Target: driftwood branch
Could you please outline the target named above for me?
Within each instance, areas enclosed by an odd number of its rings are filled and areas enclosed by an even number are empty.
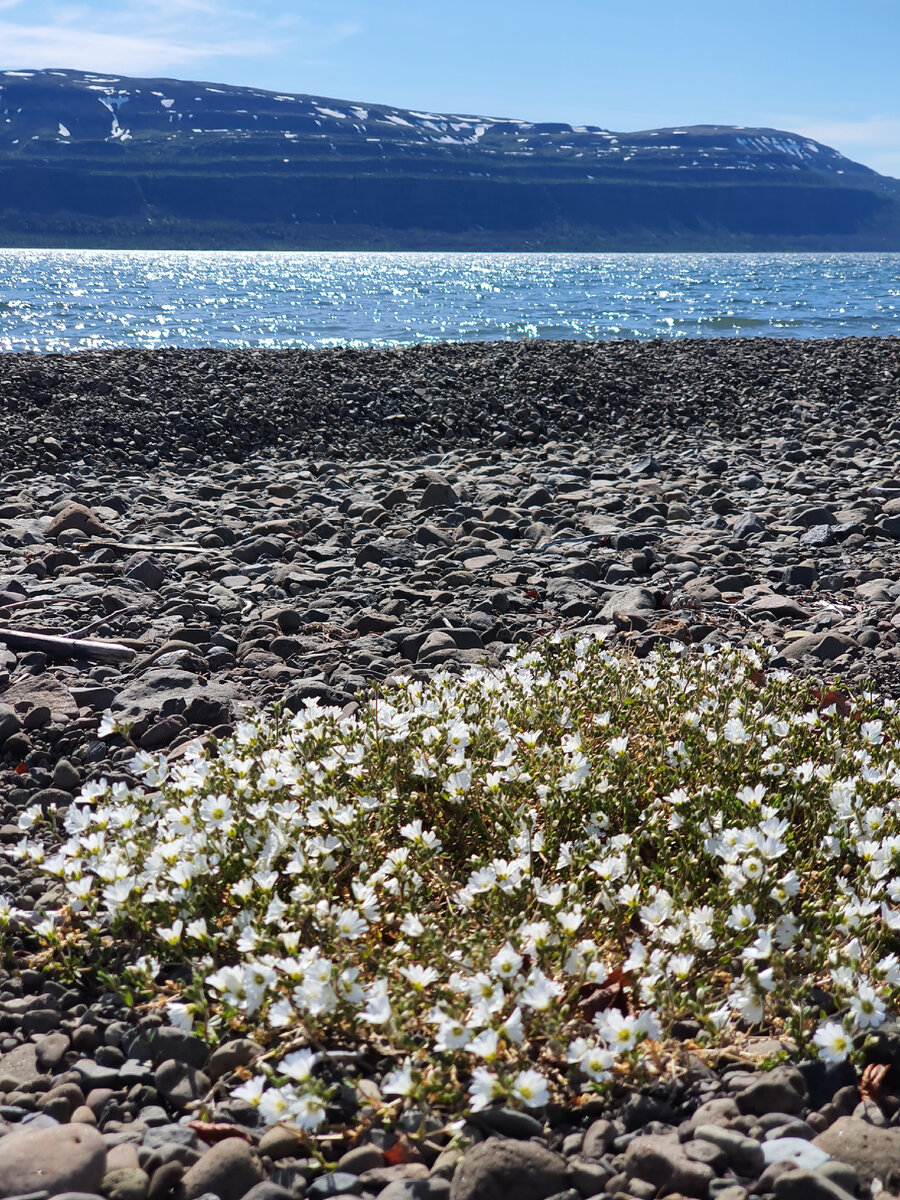
[[[122,552],[150,551],[167,552],[181,552],[198,551],[203,548],[198,544],[180,543],[123,543],[112,540],[91,540],[90,549],[103,548],[110,548]]]
[[[87,625],[71,632],[68,636],[77,639],[82,639],[93,630],[127,615],[143,611],[143,606],[139,605],[131,605],[133,606],[124,607],[102,617],[98,618]]]
[[[135,650],[120,643],[42,634],[27,631],[0,628],[0,641],[15,649],[43,651],[51,655],[62,657],[80,657],[104,660],[113,662],[129,660],[135,656]]]

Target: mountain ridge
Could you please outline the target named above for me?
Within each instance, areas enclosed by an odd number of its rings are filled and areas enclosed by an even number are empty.
[[[187,80],[138,78],[57,69],[0,73],[0,242],[7,245],[93,244],[256,248],[672,249],[900,249],[900,184],[810,138],[777,129],[721,125],[679,126],[626,133],[596,126],[429,112],[380,104]]]

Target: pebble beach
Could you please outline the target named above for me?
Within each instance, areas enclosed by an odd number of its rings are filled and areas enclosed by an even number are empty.
[[[896,698],[900,690],[900,338],[450,344],[394,350],[124,350],[0,357],[0,844],[8,850],[21,840],[20,814],[34,804],[63,818],[86,786],[132,782],[135,749],[176,760],[196,738],[228,738],[240,720],[276,705],[297,714],[312,700],[353,717],[376,684],[501,665],[514,647],[541,646],[558,633],[603,638],[605,646],[643,660],[661,645],[772,647],[768,668]],[[104,1195],[110,1200],[302,1200],[306,1197],[607,1200],[869,1197],[874,1178],[889,1196],[900,1182],[900,1084],[886,1071],[874,1088],[850,1062],[781,1061],[791,1049],[762,1034],[712,1058],[685,1056],[679,1069],[643,1088],[616,1090],[576,1110],[489,1108],[466,1121],[462,1149],[440,1119],[414,1112],[359,1139],[338,1127],[320,1155],[286,1125],[265,1129],[226,1090],[264,1049],[244,1036],[210,1045],[89,981],[51,978],[29,959],[28,922],[60,902],[52,883],[12,856],[0,858],[0,888],[20,910],[0,984],[0,1196]],[[868,1060],[900,1074],[900,1026],[881,1025]],[[378,1083],[379,1054],[355,1049],[348,1068]],[[337,1051],[324,1065],[339,1079],[348,1065]]]

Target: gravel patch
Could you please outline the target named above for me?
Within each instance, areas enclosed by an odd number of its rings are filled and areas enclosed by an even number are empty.
[[[174,756],[196,736],[225,735],[248,709],[316,697],[351,714],[373,681],[499,661],[513,643],[533,643],[558,630],[604,629],[612,643],[644,656],[663,639],[696,644],[761,640],[777,647],[776,666],[900,695],[900,338],[804,342],[732,339],[726,342],[473,344],[392,351],[132,351],[0,358],[0,417],[6,461],[0,487],[0,627],[39,634],[117,642],[134,653],[123,662],[64,647],[36,649],[0,639],[0,845],[19,841],[18,814],[34,802],[63,812],[86,783],[128,779],[133,747],[100,733],[104,710],[130,722],[136,744]],[[260,1048],[242,1039],[213,1051],[151,1014],[21,966],[28,937],[23,928],[9,938],[8,968],[0,980],[0,1195],[86,1193],[122,1200],[304,1196],[519,1197],[866,1197],[872,1178],[900,1185],[900,1095],[889,1073],[876,1097],[862,1097],[854,1068],[811,1062],[759,1073],[781,1047],[763,1042],[710,1063],[686,1056],[679,1072],[647,1089],[569,1111],[482,1113],[463,1130],[470,1146],[462,1158],[438,1119],[407,1112],[396,1129],[371,1128],[362,1142],[337,1133],[319,1161],[288,1129],[259,1130],[251,1107],[223,1097]],[[0,859],[0,888],[37,912],[58,900],[45,882]],[[346,1080],[347,1128],[358,1114],[358,1083],[388,1070],[373,1052],[324,1065]],[[900,1035],[883,1026],[871,1057],[900,1071]],[[188,1125],[202,1102],[217,1125]]]

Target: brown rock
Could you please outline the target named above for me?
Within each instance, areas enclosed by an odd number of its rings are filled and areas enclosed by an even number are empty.
[[[0,1198],[42,1190],[52,1195],[64,1192],[99,1193],[106,1169],[107,1151],[103,1136],[96,1130],[87,1126],[60,1125],[49,1129],[15,1132],[0,1140]]]
[[[53,517],[45,532],[48,538],[56,538],[61,532],[74,529],[94,537],[111,538],[116,536],[115,532],[105,525],[94,512],[85,506],[73,503],[68,505]]]
[[[814,1138],[812,1143],[839,1161],[849,1164],[855,1168],[863,1181],[867,1183],[876,1178],[884,1182],[892,1169],[900,1169],[900,1128],[880,1128],[854,1117],[840,1117],[827,1129]]]
[[[223,1200],[239,1200],[253,1187],[265,1178],[258,1154],[254,1148],[242,1139],[234,1137],[214,1145],[185,1174],[182,1182],[185,1200],[193,1200],[206,1193],[213,1193]]]
[[[567,1167],[564,1159],[538,1143],[504,1138],[490,1138],[467,1151],[456,1169],[451,1186],[451,1200],[494,1200],[503,1196],[514,1197],[518,1200],[544,1200],[567,1187]]]

